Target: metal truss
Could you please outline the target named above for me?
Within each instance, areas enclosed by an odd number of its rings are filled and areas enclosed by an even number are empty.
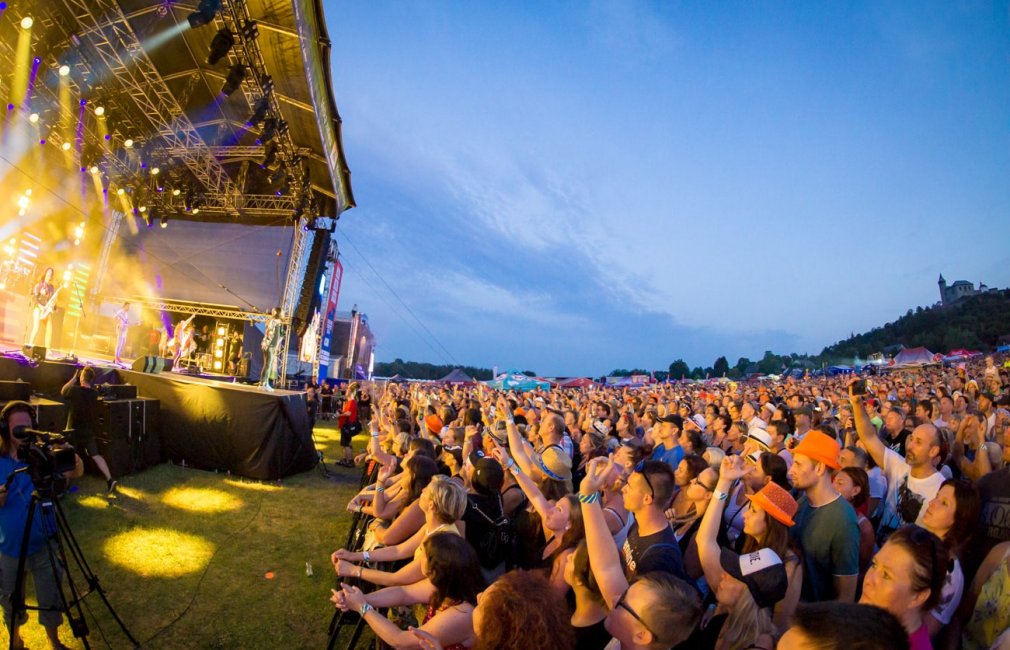
[[[294,197],[287,195],[279,196],[270,194],[266,195],[241,195],[236,202],[222,195],[207,194],[200,196],[205,201],[199,205],[200,214],[232,214],[231,209],[236,206],[244,217],[278,218],[291,219],[297,206],[297,202]],[[161,194],[156,204],[169,211],[186,212],[186,207],[184,196],[173,196],[167,192]]]
[[[245,145],[227,146],[216,145],[207,147],[211,154],[220,159],[230,158],[237,159],[257,159],[261,158],[265,155],[266,147],[261,145]],[[170,158],[175,157],[180,157],[184,152],[180,149],[172,147],[164,147],[152,152],[153,156]],[[311,150],[307,148],[301,148],[296,151],[301,155],[308,156],[311,154]]]
[[[218,318],[244,320],[256,322],[267,322],[270,318],[269,314],[244,310],[234,307],[152,299],[137,296],[131,297],[103,296],[107,300],[119,303],[126,301],[148,309],[166,312],[179,313],[188,315],[193,314]]]
[[[161,77],[116,0],[62,0],[83,29],[78,35],[82,42],[87,42],[150,123],[165,145],[179,150],[181,161],[208,191],[227,197],[238,197],[238,192],[221,163],[214,157],[192,123]]]
[[[120,227],[124,216],[123,213],[117,210],[112,210],[108,226],[106,230],[102,241],[99,258],[96,264],[96,273],[94,282],[90,291],[89,298],[92,300],[101,293],[102,288],[107,271],[108,261],[111,250],[118,237]]]
[[[281,302],[282,318],[286,328],[286,333],[281,338],[281,347],[279,357],[282,361],[285,374],[287,367],[292,317],[305,278],[308,256],[315,232],[302,228],[304,220],[300,219],[294,224],[295,232],[284,287],[284,291]]]
[[[272,91],[264,59],[255,35],[249,33],[255,23],[244,0],[223,0],[219,19],[232,33],[235,39],[234,45],[228,55],[230,64],[240,63],[247,65],[251,73],[240,86],[250,107],[254,107],[261,98],[265,98],[269,103],[269,114],[279,121],[283,116],[280,103]],[[306,182],[300,162],[302,153],[295,145],[287,129],[278,128],[274,140],[278,146],[278,156],[287,171],[287,178],[293,194],[300,198],[307,197],[312,188]]]

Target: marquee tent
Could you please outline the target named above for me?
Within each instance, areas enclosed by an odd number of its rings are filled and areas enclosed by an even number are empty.
[[[476,381],[471,377],[465,373],[462,369],[456,368],[444,377],[438,380],[437,383],[443,384],[466,385],[476,385]]]
[[[514,368],[499,375],[485,384],[489,387],[502,390],[512,390],[527,391],[539,389],[549,390],[551,386],[549,382],[529,377]]]
[[[906,348],[900,351],[893,359],[892,368],[901,368],[920,367],[937,363],[934,354],[924,347],[916,347],[914,348]]]
[[[564,388],[586,388],[595,385],[594,381],[588,378],[582,377],[568,379],[559,383],[559,387]]]

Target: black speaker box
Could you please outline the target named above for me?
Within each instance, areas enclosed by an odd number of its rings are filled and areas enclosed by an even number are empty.
[[[116,462],[116,468],[112,470],[114,477],[132,473],[163,462],[160,431],[160,403],[157,399],[143,398],[136,399],[104,400],[100,401],[99,418],[96,438],[100,452],[104,449],[115,456],[115,461],[110,460],[110,467]]]
[[[145,356],[135,359],[132,366],[132,370],[151,374],[171,371],[173,366],[173,360],[170,358],[151,356]]]
[[[43,346],[36,346],[26,345],[21,349],[25,355],[35,361],[40,362],[46,361],[47,348]]]
[[[0,401],[13,401],[17,400],[29,402],[31,395],[31,384],[23,381],[0,381]]]
[[[137,386],[130,384],[105,384],[98,387],[103,397],[110,400],[115,399],[137,399]]]

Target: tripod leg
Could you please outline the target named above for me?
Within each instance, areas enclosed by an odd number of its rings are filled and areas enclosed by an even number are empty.
[[[69,564],[66,557],[64,542],[69,549],[90,590],[97,592],[108,610],[124,634],[135,647],[140,647],[139,643],[133,636],[111,604],[99,582],[98,577],[89,566],[66,518],[59,501],[53,500],[56,515],[57,539],[59,549],[68,572],[68,584],[73,584],[69,577]],[[81,602],[85,594],[78,597],[75,592],[76,605],[81,614],[81,620],[84,620],[81,608]]]
[[[25,526],[22,537],[17,567],[14,590],[10,598],[10,618],[6,621],[10,638],[9,647],[13,650],[21,617],[27,614],[25,603],[25,574],[27,553],[37,502],[37,495],[33,493],[30,500],[26,518]]]

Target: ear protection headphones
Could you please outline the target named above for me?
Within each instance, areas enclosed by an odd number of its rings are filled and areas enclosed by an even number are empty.
[[[17,412],[24,412],[29,414],[31,418],[31,426],[34,430],[38,428],[35,409],[29,403],[18,400],[8,402],[0,412],[0,434],[5,439],[10,436],[9,425],[9,419],[11,415]]]

